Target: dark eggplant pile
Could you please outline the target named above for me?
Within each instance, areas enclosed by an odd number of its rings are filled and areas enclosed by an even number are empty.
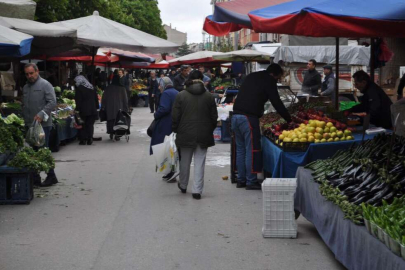
[[[353,145],[349,150],[339,151],[331,158],[324,160],[318,160],[307,165],[306,168],[313,170],[312,174],[316,182],[320,183],[321,194],[338,205],[345,212],[345,217],[351,220],[357,224],[362,224],[363,220],[361,205],[363,203],[375,206],[380,206],[384,200],[389,204],[396,198],[400,197],[405,194],[405,137],[382,134],[359,145]]]

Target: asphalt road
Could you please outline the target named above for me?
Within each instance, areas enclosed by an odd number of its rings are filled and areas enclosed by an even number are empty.
[[[56,170],[60,183],[54,187],[35,190],[36,196],[30,205],[0,206],[0,270],[71,270],[75,269],[116,270],[140,269],[151,270],[181,269],[264,270],[344,269],[322,241],[313,225],[300,216],[298,220],[298,239],[264,239],[261,234],[262,222],[262,191],[249,191],[238,189],[228,181],[222,180],[222,176],[229,175],[229,144],[219,144],[209,150],[206,169],[205,188],[201,201],[193,200],[191,193],[181,194],[176,184],[165,183],[154,171],[154,160],[149,154],[149,139],[145,131],[153,118],[147,108],[136,108],[132,115],[132,124],[130,141],[111,142],[105,132],[105,124],[96,124],[96,136],[102,136],[104,140],[89,146],[80,146],[75,142],[61,148],[60,152],[54,154],[57,164]]]

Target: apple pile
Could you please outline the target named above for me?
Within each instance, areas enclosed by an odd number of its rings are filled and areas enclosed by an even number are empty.
[[[308,121],[308,124],[301,123],[298,127],[292,130],[285,130],[281,132],[276,143],[282,144],[284,142],[307,142],[314,143],[335,142],[340,141],[353,140],[352,131],[348,129],[343,130],[339,130],[332,122],[328,122],[317,120],[312,120],[312,119]]]

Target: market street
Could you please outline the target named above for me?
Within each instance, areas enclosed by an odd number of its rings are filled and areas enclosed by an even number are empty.
[[[131,141],[113,142],[107,139],[104,123],[96,123],[96,136],[102,136],[104,140],[89,146],[80,146],[76,141],[53,155],[57,161],[56,170],[60,183],[54,187],[37,189],[35,198],[30,205],[5,205],[0,207],[0,270],[7,270],[138,269],[287,269],[344,269],[323,242],[313,225],[300,216],[298,223],[298,239],[264,239],[261,234],[262,224],[262,193],[258,191],[249,191],[238,189],[228,181],[222,180],[222,176],[229,175],[229,144],[218,144],[208,151],[204,193],[200,201],[193,199],[189,190],[187,194],[182,194],[174,183],[170,184],[160,180],[160,176],[154,173],[154,160],[149,154],[149,138],[145,132],[153,117],[148,108],[136,108],[132,115]]]

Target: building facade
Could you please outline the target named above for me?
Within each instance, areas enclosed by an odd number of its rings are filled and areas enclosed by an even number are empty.
[[[184,33],[172,28],[171,24],[169,25],[164,24],[164,28],[166,32],[167,36],[167,40],[179,45],[181,45],[185,43],[187,43],[187,33]]]

